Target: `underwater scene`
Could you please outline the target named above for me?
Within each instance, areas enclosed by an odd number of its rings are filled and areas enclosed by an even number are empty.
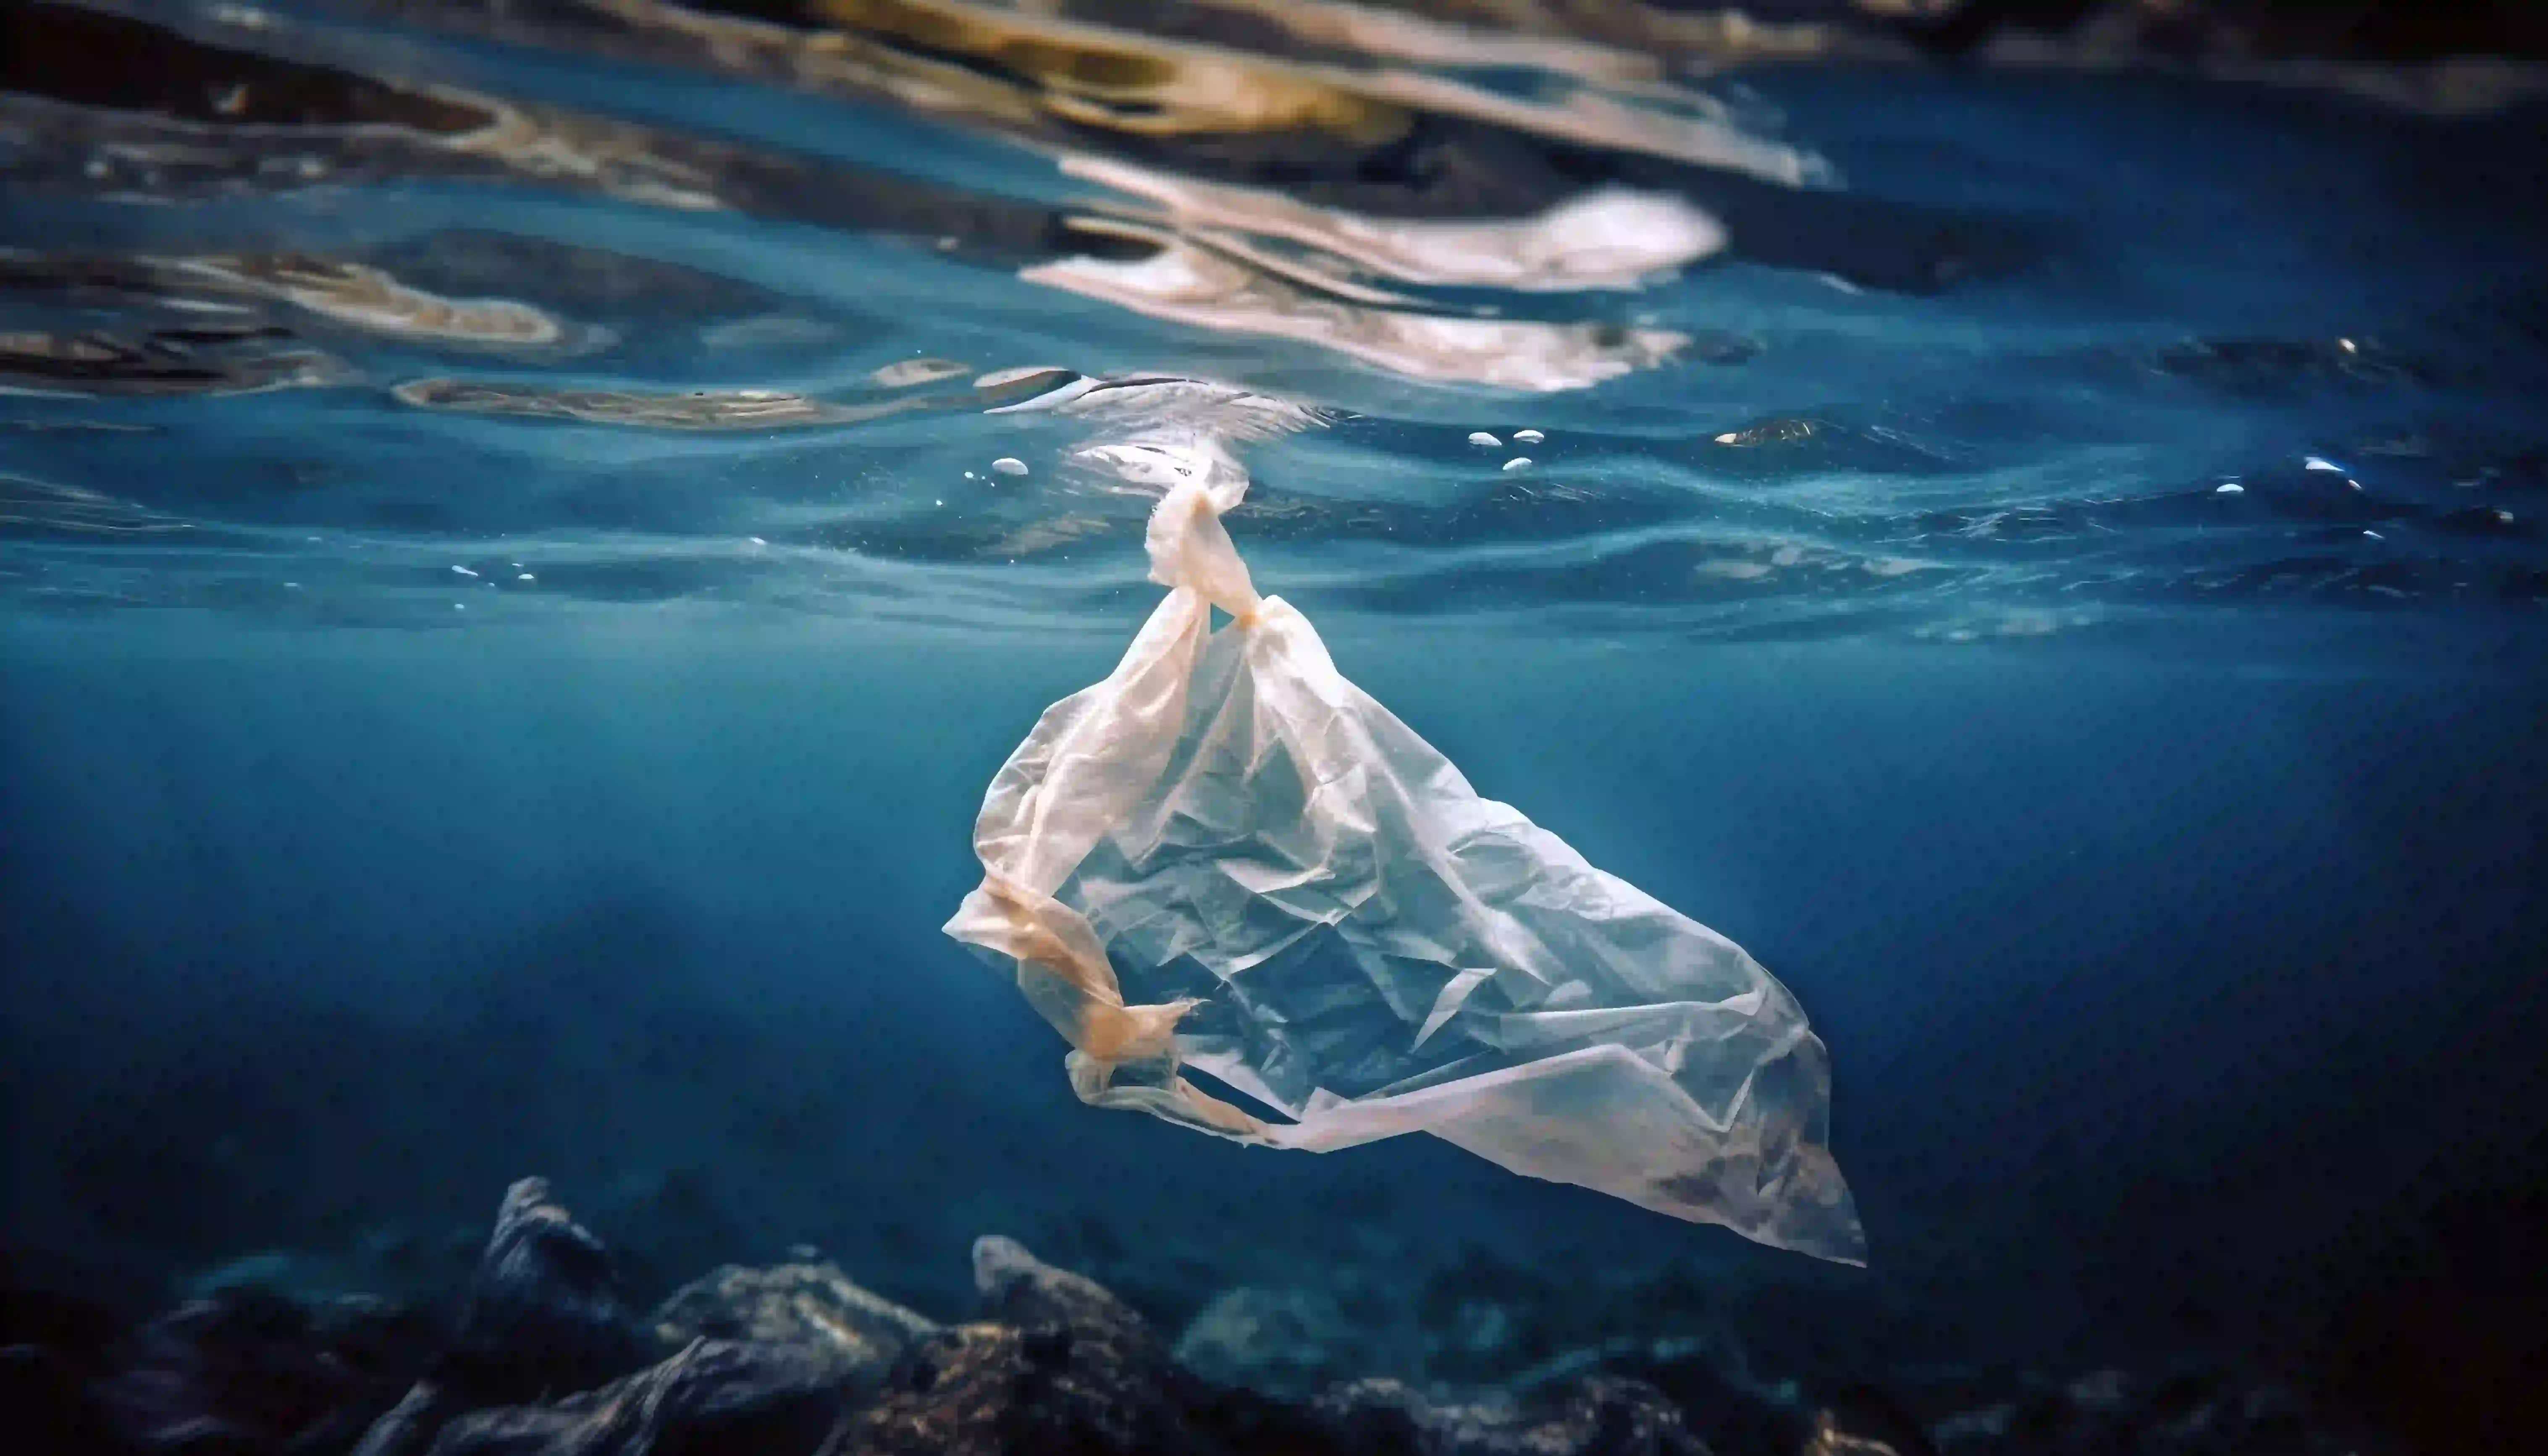
[[[0,1412],[12,1451],[179,1456],[2451,1456],[2548,1447],[2548,10],[2356,0],[17,0],[0,9]]]

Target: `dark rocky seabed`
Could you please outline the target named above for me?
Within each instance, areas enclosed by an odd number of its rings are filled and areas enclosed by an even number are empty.
[[[194,1297],[139,1320],[70,1270],[10,1267],[0,1317],[0,1391],[24,1449],[235,1456],[1027,1456],[1031,1453],[1231,1456],[1986,1456],[1991,1453],[2310,1456],[2363,1449],[2284,1386],[2228,1368],[2046,1370],[1941,1367],[1838,1378],[1782,1368],[1733,1335],[1698,1290],[1658,1280],[1622,1307],[1507,1270],[1468,1269],[1400,1310],[1353,1289],[1234,1288],[1212,1297],[1174,1335],[1094,1277],[1045,1262],[1012,1237],[985,1233],[972,1247],[973,1308],[922,1314],[871,1292],[810,1247],[774,1266],[719,1266],[642,1311],[623,1293],[622,1261],[536,1177],[508,1189],[475,1270],[447,1301],[416,1303],[297,1288],[296,1260],[272,1254],[213,1273]],[[1460,1377],[1536,1348],[1545,1356],[1499,1381]],[[1414,1378],[1353,1374],[1356,1365],[1416,1371]]]

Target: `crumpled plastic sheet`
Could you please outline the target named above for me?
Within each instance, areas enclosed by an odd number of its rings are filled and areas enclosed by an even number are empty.
[[[1253,1144],[1324,1151],[1422,1131],[1524,1175],[1587,1186],[1675,1218],[1720,1224],[1762,1242],[1855,1264],[1866,1253],[1853,1199],[1827,1145],[1829,1057],[1792,995],[1737,945],[1600,869],[1510,806],[1480,796],[1450,762],[1338,673],[1311,622],[1279,597],[1260,597],[1221,521],[1247,484],[1228,456],[1205,451],[1161,472],[1171,483],[1147,529],[1152,580],[1171,589],[1108,679],[1050,706],[990,784],[974,835],[985,876],[945,929],[1014,975],[1027,1000],[1072,1045],[1065,1066],[1077,1096]],[[1277,1115],[1264,1117],[1205,1091],[1184,1074],[1193,1069]]]

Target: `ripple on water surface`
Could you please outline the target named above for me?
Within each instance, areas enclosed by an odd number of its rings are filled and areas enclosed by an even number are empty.
[[[1932,73],[1872,23],[1796,32],[1877,69],[1832,72],[1667,34],[1559,41],[1414,23],[1312,35],[1285,18],[1205,41],[936,0],[747,19],[661,7],[373,6],[410,24],[393,39],[338,12],[37,4],[11,14],[0,162],[0,592],[20,611],[185,605],[302,620],[486,625],[650,601],[1110,631],[1141,595],[1143,513],[1185,461],[1253,479],[1230,524],[1282,589],[1352,620],[1444,617],[1744,639],[1864,634],[1945,644],[2313,620],[2534,620],[2548,595],[2548,445],[2534,402],[2548,373],[2548,292],[2535,277],[2541,227],[2484,162],[2538,130],[2533,113],[2333,69],[2252,83],[2136,81],[2050,91],[2014,72]],[[1881,87],[1939,104],[1873,107]],[[2274,177],[2336,178],[2303,195]]]

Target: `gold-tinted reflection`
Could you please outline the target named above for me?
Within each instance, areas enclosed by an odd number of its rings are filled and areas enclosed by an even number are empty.
[[[1162,42],[1126,32],[942,0],[815,0],[813,14],[848,31],[922,52],[903,57],[909,64],[928,64],[924,56],[962,57],[968,67],[1004,73],[1041,108],[1066,121],[1140,134],[1183,135],[1202,132],[1325,132],[1368,142],[1390,139],[1407,127],[1405,115],[1318,80],[1240,53]]]
[[[1446,13],[1441,20],[1392,6],[1350,4],[1342,0],[1185,0],[1196,7],[1250,15],[1305,41],[1420,65],[1530,66],[1613,85],[1735,64],[1828,56],[1866,57],[1903,53],[1907,47],[1876,35],[1813,21],[1774,22],[1756,19],[1739,8],[1687,9],[1632,3],[1628,0],[1592,4],[1544,0],[1457,0],[1432,7]],[[1066,12],[1075,8],[1072,0],[1048,0]]]
[[[954,0],[810,0],[805,13],[836,29],[810,32],[764,22],[705,15],[658,0],[592,0],[597,8],[644,35],[683,37],[723,70],[781,74],[814,89],[883,92],[915,107],[1047,135],[1051,124],[1146,137],[1278,137],[1287,148],[1368,150],[1399,140],[1426,111],[1558,139],[1738,170],[1792,186],[1818,177],[1821,164],[1793,148],[1752,136],[1726,119],[1702,95],[1671,87],[1668,107],[1637,105],[1587,84],[1598,81],[1627,93],[1659,87],[1649,65],[1585,63],[1585,51],[1560,47],[1573,66],[1527,63],[1565,84],[1551,94],[1526,100],[1405,63],[1514,63],[1511,47],[1463,46],[1456,30],[1417,30],[1384,17],[1365,28],[1380,44],[1361,64],[1288,60],[1031,11]],[[1341,5],[1326,13],[1329,33],[1351,29]]]
[[[560,343],[568,331],[558,318],[530,305],[502,299],[450,299],[405,284],[384,270],[360,264],[295,254],[274,254],[154,260],[177,284],[194,283],[214,292],[280,299],[336,322],[368,332],[434,343],[485,346],[545,346]]]
[[[1535,5],[1503,6],[1500,15],[1485,5],[1448,7],[1460,13],[1458,19],[1438,19],[1409,10],[1343,3],[1339,0],[1185,0],[1190,8],[1243,15],[1269,25],[1295,41],[1363,56],[1428,66],[1528,68],[1605,84],[1653,82],[1666,75],[1662,60],[1654,53],[1564,33],[1557,19]]]
[[[331,98],[328,105],[259,124],[45,105],[34,151],[107,167],[107,182],[161,201],[208,185],[270,188],[422,175],[504,176],[680,210],[739,209],[847,228],[973,241],[1028,280],[1196,326],[1299,339],[1410,378],[1536,390],[1576,389],[1667,358],[1684,340],[1661,330],[1450,317],[1379,284],[1545,292],[1631,288],[1720,249],[1723,228],[1678,197],[1611,189],[1566,197],[1559,172],[1497,192],[1499,203],[1443,196],[1375,197],[1369,213],[1074,150],[1060,164],[1113,190],[1134,218],[1061,218],[1040,204],[972,194],[818,158],[773,152],[429,84],[384,80],[315,61],[189,45],[203,73],[218,79],[233,54],[252,76],[239,107],[274,107],[259,86]],[[712,48],[741,44],[762,64],[780,54],[835,73],[912,80],[972,119],[1067,121],[1071,133],[1184,138],[1207,150],[1253,136],[1291,151],[1341,150],[1322,165],[1345,177],[1358,154],[1399,137],[1423,115],[1456,115],[1538,136],[1719,162],[1793,181],[1808,165],[1796,151],[1744,135],[1701,111],[1647,108],[1584,87],[1525,100],[1404,67],[1298,63],[955,0],[814,0],[840,31],[808,32],[699,15],[651,0],[606,0],[606,12]],[[529,304],[440,297],[363,264],[241,255],[177,260],[167,266],[210,296],[277,298],[348,326],[435,342],[554,348],[573,330]],[[459,394],[434,405],[710,428],[747,427],[779,406],[744,401],[731,410],[623,399],[494,399]],[[806,405],[802,422],[827,422],[841,406]],[[1455,147],[1487,134],[1453,128]]]

